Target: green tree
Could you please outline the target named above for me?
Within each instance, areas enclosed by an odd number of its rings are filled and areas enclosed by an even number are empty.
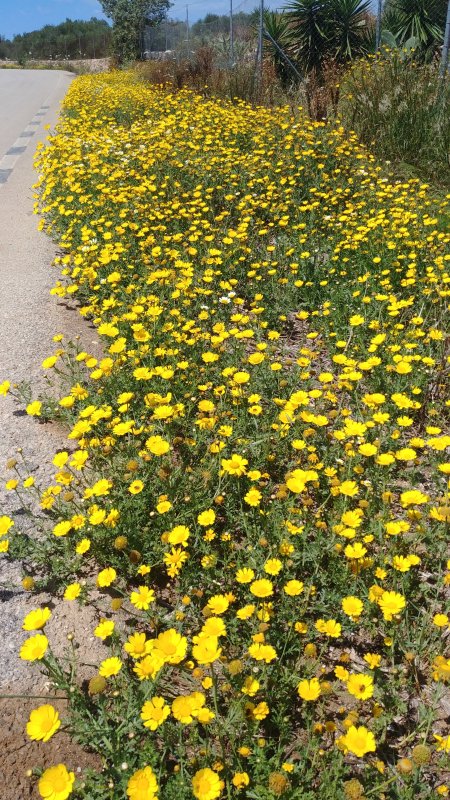
[[[112,45],[114,54],[120,63],[124,63],[141,58],[142,53],[142,40],[144,27],[157,25],[165,18],[167,11],[171,4],[169,0],[100,0],[105,15],[111,19],[113,24]]]
[[[111,28],[105,20],[93,18],[89,21],[68,19],[57,25],[47,25],[38,30],[15,36],[12,41],[4,40],[0,45],[0,58],[20,59],[22,61],[27,58],[38,59],[69,59],[105,57],[109,54],[111,34]]]

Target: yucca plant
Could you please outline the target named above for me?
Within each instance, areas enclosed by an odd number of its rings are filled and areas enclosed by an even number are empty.
[[[329,41],[333,51],[333,56],[338,63],[344,63],[350,61],[366,52],[366,34],[369,24],[370,0],[330,0],[329,5],[330,27]]]
[[[298,63],[306,74],[313,72],[318,76],[322,75],[324,64],[332,59],[339,64],[347,63],[367,51],[367,34],[370,5],[370,0],[292,0],[285,6],[290,24],[290,32],[291,46]]]
[[[393,33],[400,45],[413,37],[421,49],[426,50],[442,43],[444,31],[447,5],[447,0],[388,0],[383,17],[383,27]]]
[[[328,31],[329,25],[324,9],[324,3],[320,0],[292,0],[285,7],[291,27],[291,43],[297,60],[306,74],[312,71],[320,71],[328,53]]]
[[[286,14],[270,11],[266,11],[264,18],[265,39],[267,40],[267,47],[272,57],[277,76],[284,88],[292,83],[297,82],[298,76],[295,71],[295,65],[291,66],[292,62],[290,56],[292,48],[292,40],[289,20]],[[280,50],[285,53],[285,57],[281,54]]]

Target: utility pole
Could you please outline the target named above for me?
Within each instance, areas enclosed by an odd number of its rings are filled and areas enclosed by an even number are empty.
[[[383,0],[378,0],[377,10],[376,31],[376,50],[378,51],[380,47],[381,41],[381,28],[382,12]]]
[[[189,35],[190,31],[189,30],[189,10],[188,12],[189,7],[190,6],[186,5],[186,39],[187,49],[189,52]]]
[[[234,64],[234,40],[233,17],[233,0],[230,0],[230,68],[233,68]]]
[[[263,38],[264,16],[264,0],[260,0],[259,26],[258,37],[258,56],[257,60],[259,77],[259,82],[261,86],[262,83],[263,54]]]
[[[448,68],[449,60],[450,36],[450,0],[448,0],[447,14],[445,31],[444,36],[444,41],[442,51],[442,55],[440,69],[440,75],[443,79]]]

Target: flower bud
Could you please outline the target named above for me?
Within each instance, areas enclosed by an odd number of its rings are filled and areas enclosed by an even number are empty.
[[[103,676],[97,675],[90,679],[88,686],[88,691],[91,696],[95,695],[100,694],[105,690],[106,686],[106,680]]]

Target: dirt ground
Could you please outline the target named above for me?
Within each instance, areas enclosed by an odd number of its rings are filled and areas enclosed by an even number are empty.
[[[60,730],[45,744],[28,740],[25,728],[30,713],[33,709],[46,702],[45,695],[40,699],[8,698],[3,695],[13,694],[14,686],[12,690],[4,689],[0,698],[0,709],[2,754],[0,758],[0,772],[1,800],[36,800],[39,796],[36,786],[36,778],[31,776],[31,771],[37,767],[48,767],[63,762],[76,774],[89,766],[95,768],[98,764],[98,758],[84,751],[70,740],[69,736]],[[64,719],[65,701],[50,699],[50,701]]]

